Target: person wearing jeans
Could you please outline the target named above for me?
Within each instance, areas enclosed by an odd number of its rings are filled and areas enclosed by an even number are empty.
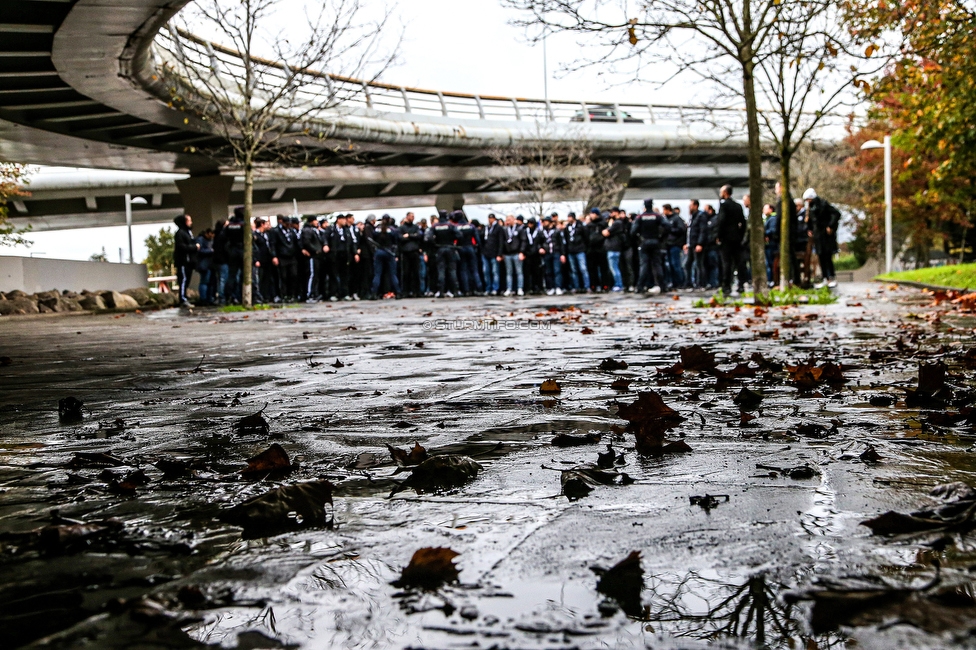
[[[586,258],[587,242],[587,235],[585,227],[576,221],[576,215],[571,212],[567,216],[567,225],[563,230],[566,255],[570,268],[571,288],[575,291],[587,292],[590,285],[590,277],[588,271]]]
[[[501,254],[501,248],[504,242],[504,227],[499,223],[494,214],[488,214],[488,224],[485,228],[482,239],[482,265],[485,284],[485,292],[491,295],[497,295],[500,287],[501,263],[498,259]]]
[[[524,282],[523,273],[523,264],[524,254],[523,250],[524,240],[521,228],[516,224],[514,215],[507,215],[502,240],[502,244],[499,257],[503,258],[506,271],[506,287],[505,296],[511,296],[515,291],[519,296],[524,294],[523,286]]]
[[[611,217],[607,225],[601,233],[604,238],[603,244],[606,251],[607,262],[613,279],[613,292],[622,292],[624,288],[623,277],[620,268],[620,261],[623,250],[627,247],[628,231],[623,221],[620,217],[620,208],[613,208],[610,212]]]

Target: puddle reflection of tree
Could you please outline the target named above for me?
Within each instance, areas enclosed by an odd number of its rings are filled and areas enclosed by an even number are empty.
[[[783,603],[777,594],[785,586],[769,582],[764,575],[753,576],[742,582],[730,582],[719,578],[705,577],[695,571],[684,575],[662,574],[649,576],[646,581],[644,602],[646,616],[641,618],[656,627],[655,631],[676,637],[688,637],[703,640],[719,640],[730,637],[749,640],[759,647],[774,648],[792,648],[815,647],[821,650],[844,647],[846,639],[835,634],[810,636],[796,617],[799,613],[793,605]]]

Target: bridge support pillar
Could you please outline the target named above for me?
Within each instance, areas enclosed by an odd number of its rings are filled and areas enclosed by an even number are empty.
[[[230,196],[234,178],[230,176],[215,175],[193,176],[176,182],[182,201],[184,209],[194,220],[194,231],[198,233],[208,228],[213,228],[217,221],[228,217]]]
[[[443,195],[438,195],[435,200],[435,207],[438,211],[443,210],[450,212],[462,209],[464,205],[464,198],[462,194],[445,194]]]

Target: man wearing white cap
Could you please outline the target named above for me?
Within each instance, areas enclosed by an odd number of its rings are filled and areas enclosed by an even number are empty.
[[[814,188],[809,188],[802,194],[807,207],[808,221],[808,236],[813,238],[824,281],[817,287],[825,285],[832,288],[836,286],[833,256],[837,250],[837,230],[841,216],[840,212],[826,200],[818,196]]]

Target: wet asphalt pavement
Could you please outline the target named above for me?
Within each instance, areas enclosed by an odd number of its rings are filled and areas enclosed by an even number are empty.
[[[973,379],[957,359],[974,344],[972,317],[935,314],[920,292],[841,284],[838,304],[769,309],[693,308],[691,297],[580,296],[333,303],[239,314],[208,311],[0,320],[0,356],[11,357],[0,376],[0,633],[12,647],[183,648],[209,644],[245,648],[660,648],[731,647],[816,648],[973,647],[974,603],[953,601],[952,617],[926,610],[927,624],[909,612],[880,609],[870,621],[823,630],[811,625],[811,603],[790,598],[820,581],[882,576],[890,585],[917,590],[939,574],[939,582],[971,596],[976,544],[964,533],[931,547],[932,537],[879,538],[858,523],[888,510],[908,511],[928,504],[931,487],[956,480],[976,485],[971,427],[937,425],[904,403],[904,387],[914,386],[920,359],[943,358],[959,388]],[[333,481],[335,526],[252,539],[217,518],[224,509],[280,485],[321,478]],[[695,343],[714,353],[723,370],[759,352],[772,363],[842,362],[847,384],[799,393],[782,373],[755,368],[753,377],[722,380],[694,371],[674,379],[657,372],[679,361],[679,348]],[[408,473],[398,472],[385,445],[411,448],[416,440],[434,455],[464,454],[483,466],[473,482],[442,493],[390,492]],[[641,456],[615,407],[653,389],[686,419],[666,436],[689,444],[690,453]],[[460,580],[432,592],[391,586],[417,548],[447,547],[456,551]],[[608,443],[622,455],[630,485],[599,485],[578,501],[561,494],[560,471],[595,462]],[[634,552],[639,550],[644,582],[637,613],[597,590],[598,574]],[[31,546],[25,534],[51,523],[110,521],[118,528],[73,546]],[[245,460],[278,442],[297,466],[288,476],[255,481],[240,476]],[[59,423],[57,400],[70,395],[85,403],[81,423]],[[744,385],[765,395],[750,421],[732,401]],[[233,423],[262,409],[271,433],[236,433]],[[556,433],[603,435],[599,444],[564,448],[550,444]],[[183,460],[193,467],[188,477],[167,477],[155,465],[160,459]],[[77,453],[111,453],[118,468],[78,461]],[[138,468],[146,479],[132,489],[111,481]],[[540,384],[551,377],[562,386],[558,394],[540,394]],[[607,357],[627,362],[626,370],[599,370]],[[891,406],[870,406],[870,398],[891,395]],[[610,387],[619,377],[633,380],[626,391]],[[716,494],[703,508],[690,498]],[[880,460],[861,460],[870,447]]]

